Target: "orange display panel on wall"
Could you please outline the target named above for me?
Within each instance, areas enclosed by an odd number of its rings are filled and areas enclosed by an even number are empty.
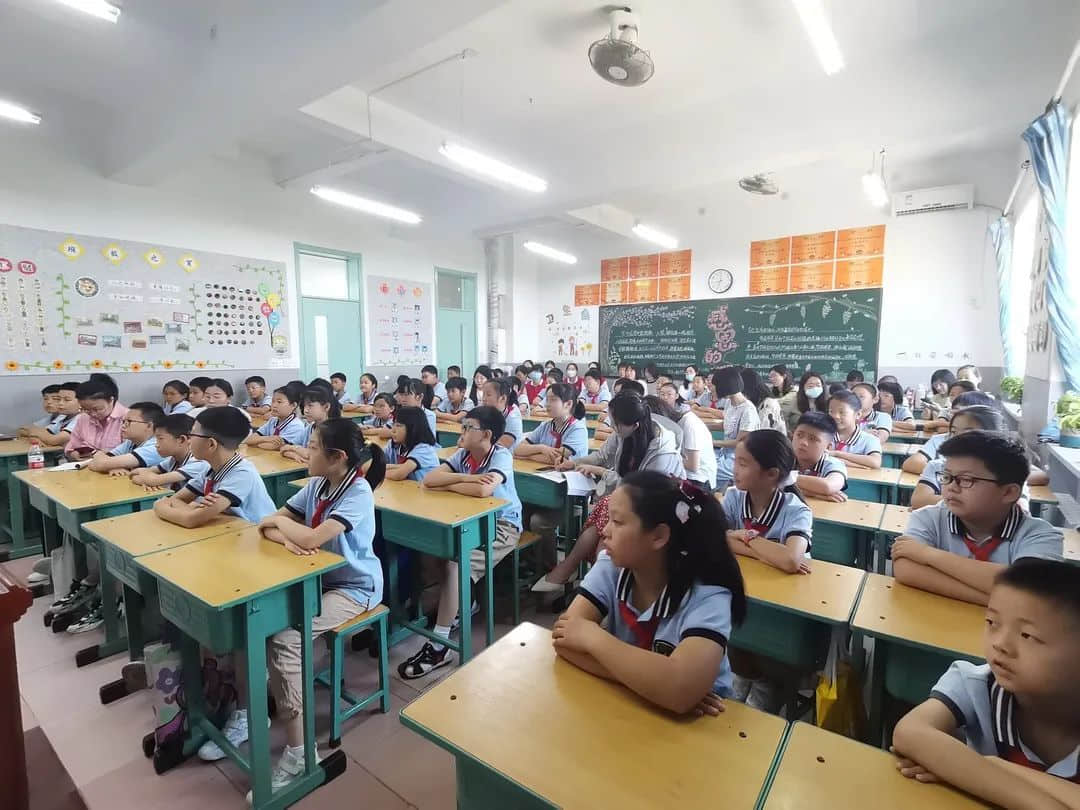
[[[660,277],[687,275],[691,273],[691,250],[678,251],[670,252],[660,254],[659,273]]]
[[[791,237],[791,264],[797,264],[811,262],[819,262],[833,259],[835,254],[836,230],[796,236]]]
[[[833,289],[834,264],[831,260],[812,264],[791,265],[790,272],[789,292],[793,293]]]
[[[659,279],[659,285],[657,297],[659,301],[690,300],[691,282],[691,275],[682,275],[680,276],[663,277]]]
[[[628,282],[615,281],[601,283],[601,304],[619,304],[626,303],[628,295],[627,288]]]
[[[629,303],[655,302],[657,299],[657,291],[658,279],[653,278],[649,279],[641,279],[633,280],[628,283],[627,301]]]
[[[601,260],[601,282],[628,280],[628,274],[629,260],[626,256],[619,258]]]
[[[749,295],[756,295],[786,293],[789,291],[789,266],[774,267],[751,269],[749,280]]]
[[[885,225],[844,229],[837,231],[837,250],[836,255],[839,259],[878,255],[884,253]]]
[[[597,284],[579,285],[575,285],[574,306],[598,306],[601,302],[601,284]]]
[[[629,258],[629,280],[656,278],[659,273],[659,254],[652,254],[648,255],[635,256]]]
[[[844,289],[881,286],[883,281],[883,257],[878,256],[866,259],[841,260],[836,262],[835,283],[835,288]]]
[[[750,242],[750,268],[780,265],[787,265],[790,261],[791,240],[789,236],[783,238]]]

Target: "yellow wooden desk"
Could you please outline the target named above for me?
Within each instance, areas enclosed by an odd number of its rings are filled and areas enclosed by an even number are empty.
[[[601,439],[591,438],[588,445],[588,450],[591,452],[598,450],[605,444],[605,440]]]
[[[201,527],[189,529],[161,520],[150,509],[125,515],[83,523],[82,530],[88,535],[97,538],[101,552],[101,566],[108,569],[123,585],[128,648],[130,661],[141,660],[145,643],[160,633],[155,580],[144,573],[135,562],[138,557],[192,543],[250,525],[243,518],[222,514]],[[121,678],[103,685],[98,691],[102,704],[110,703],[130,693],[127,682]]]
[[[102,558],[97,537],[82,534],[81,525],[87,522],[148,509],[154,500],[169,494],[168,490],[149,491],[132,483],[127,476],[115,477],[86,470],[51,471],[47,470],[24,470],[15,473],[15,478],[27,486],[30,504],[42,513],[46,553],[59,545],[61,530],[78,542],[73,545],[76,572],[80,577],[86,574],[86,545],[92,545]],[[126,649],[127,643],[120,628],[115,595],[116,583],[106,565],[100,565],[100,588],[102,596],[102,615],[105,631],[105,642],[78,651],[75,664],[82,666]],[[65,628],[66,624],[54,621],[53,628],[56,633]]]
[[[868,574],[851,624],[853,629],[876,639],[872,673],[870,741],[880,745],[883,698],[886,693],[910,703],[919,703],[928,696],[930,689],[952,661],[961,658],[978,662],[983,660],[984,607],[952,599],[903,585],[893,578],[879,574]]]
[[[847,494],[852,499],[885,503],[896,503],[896,490],[901,470],[896,468],[881,468],[877,470],[859,467],[847,464],[848,485]]]
[[[444,447],[456,447],[461,435],[461,423],[449,422],[439,422],[437,425],[437,440],[440,445]]]
[[[1080,532],[1076,529],[1063,529],[1064,535],[1064,559],[1073,561],[1080,562]]]
[[[885,442],[882,446],[883,466],[890,468],[899,468],[908,455],[917,451],[919,445],[909,442],[894,441]]]
[[[287,483],[308,473],[306,464],[284,457],[279,450],[270,450],[241,445],[241,452],[253,465],[266,485],[268,493],[278,507],[282,506],[290,493]]]
[[[1030,508],[1032,516],[1042,517],[1045,506],[1056,506],[1059,501],[1049,485],[1040,485],[1030,487]]]
[[[264,415],[251,415],[251,426],[253,429],[257,429],[264,425],[268,421],[268,417]]]
[[[909,506],[887,505],[885,507],[879,529],[881,533],[894,537],[903,534],[907,527],[912,511]]]
[[[431,688],[401,711],[401,722],[456,757],[458,809],[492,808],[531,810],[535,808],[642,808],[715,808],[719,800],[727,808],[754,808],[786,727],[784,721],[730,700],[719,718],[680,719],[649,705],[624,688],[593,676],[555,657],[549,631],[525,622],[469,663]]]
[[[25,490],[13,474],[19,470],[27,469],[27,455],[30,446],[28,439],[17,438],[0,442],[0,505],[6,500],[6,506],[0,506],[7,514],[7,520],[0,520],[0,562],[41,553],[41,534],[40,523],[33,519],[34,511],[30,509]],[[46,464],[52,466],[63,447],[43,448]]]
[[[255,808],[286,807],[345,769],[344,753],[338,751],[317,764],[314,754],[315,738],[314,683],[311,624],[321,605],[320,576],[345,564],[344,557],[321,550],[313,556],[292,555],[282,545],[263,539],[258,530],[250,524],[245,528],[137,558],[137,565],[156,580],[162,616],[186,633],[182,647],[184,691],[190,727],[176,761],[191,755],[210,736],[250,777]],[[305,773],[272,798],[270,782],[271,770],[267,708],[266,640],[289,626],[301,631],[305,751]],[[206,716],[201,671],[200,644],[218,653],[243,650],[246,660],[250,733],[249,744],[250,760],[237,751]]]
[[[943,784],[924,784],[904,777],[896,769],[894,755],[806,723],[798,722],[791,726],[762,806],[764,810],[828,810],[869,807],[880,810],[976,810],[987,806],[962,793]]]
[[[812,557],[866,569],[873,538],[880,522],[884,506],[878,502],[849,499],[841,504],[807,496],[806,501],[813,514],[813,538]]]

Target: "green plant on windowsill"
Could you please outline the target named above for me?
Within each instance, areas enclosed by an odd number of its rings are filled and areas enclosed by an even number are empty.
[[[1065,393],[1058,401],[1056,409],[1060,431],[1060,442],[1062,446],[1080,448],[1080,394],[1071,391]]]
[[[1001,393],[1007,400],[1018,404],[1022,402],[1024,385],[1022,378],[1009,376],[1002,379],[1000,386]]]

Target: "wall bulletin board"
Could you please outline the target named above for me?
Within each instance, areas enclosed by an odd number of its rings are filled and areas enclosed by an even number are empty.
[[[789,236],[750,243],[750,263],[749,292],[750,296],[881,287],[883,282],[885,225],[880,225]]]
[[[574,306],[590,306],[688,300],[690,296],[692,254],[690,250],[684,250],[629,257],[623,257],[601,260],[600,284],[575,285]]]
[[[403,365],[418,366],[431,363],[434,355],[432,284],[375,276],[367,276],[366,289],[369,322],[368,327],[370,356],[367,363],[372,366],[391,365]]]
[[[0,225],[0,375],[103,371],[134,372],[145,370],[260,369],[284,366],[290,358],[285,264],[118,239]]]

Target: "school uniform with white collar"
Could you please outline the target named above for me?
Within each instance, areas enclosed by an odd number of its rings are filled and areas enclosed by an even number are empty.
[[[510,434],[514,440],[513,444],[510,448],[511,451],[524,439],[524,432],[522,415],[519,407],[512,405],[503,413],[505,421],[504,435]]]
[[[813,515],[808,505],[795,493],[777,489],[759,518],[755,516],[756,509],[750,500],[749,494],[732,486],[727,489],[721,504],[729,526],[736,529],[753,530],[766,539],[785,545],[790,537],[801,537],[807,541],[806,558],[811,557]]]
[[[857,425],[849,438],[845,441],[840,439],[838,434],[834,436],[829,449],[858,455],[880,455],[882,451],[880,440],[873,434]]]
[[[445,384],[441,381],[438,381],[432,386],[433,390],[433,397],[438,398],[441,402],[446,400],[447,396],[447,392]]]
[[[438,455],[439,446],[435,444],[420,443],[409,449],[392,441],[387,444],[385,451],[387,464],[401,464],[407,461],[414,461],[418,467],[408,476],[408,480],[422,481],[426,474],[439,466],[440,462]]]
[[[942,488],[937,476],[944,471],[946,458],[939,456],[928,462],[918,480],[918,484],[926,484],[935,495],[942,495]],[[1029,484],[1025,481],[1022,488],[1020,503],[1022,507],[1027,506],[1031,496]]]
[[[683,593],[668,584],[651,607],[639,613],[630,601],[635,578],[630,570],[617,568],[606,553],[601,553],[581,584],[579,593],[591,602],[608,622],[610,632],[624,642],[668,656],[686,638],[699,637],[714,641],[726,650],[732,629],[731,614],[731,593],[727,588],[695,582]],[[713,692],[723,698],[732,695],[732,671],[726,654],[713,685]]]
[[[865,417],[860,420],[860,426],[866,429],[879,430],[884,430],[891,435],[893,428],[893,421],[890,415],[878,410],[874,409]]]
[[[263,396],[257,401],[249,396],[242,404],[240,407],[246,409],[250,407],[269,407],[272,403],[272,394],[266,391]]]
[[[935,434],[919,447],[917,453],[922,455],[929,461],[938,457],[940,446],[952,436],[949,432]]]
[[[605,385],[601,385],[595,394],[591,394],[583,386],[579,399],[587,405],[595,405],[609,403],[612,397],[610,392]]]
[[[931,547],[947,551],[965,558],[1005,565],[1009,565],[1021,558],[1032,557],[1055,560],[1062,560],[1064,539],[1061,529],[1026,513],[1018,504],[1014,505],[1002,524],[991,537],[975,538],[970,535],[964,523],[954,515],[943,502],[912,511],[904,534]]]
[[[893,423],[914,421],[914,417],[910,409],[905,405],[901,404],[897,404],[890,415]]]
[[[188,400],[184,399],[176,403],[163,403],[163,410],[166,415],[180,414],[187,413],[192,410],[193,406]]]
[[[1062,759],[1053,763],[1045,763],[1021,740],[1019,725],[1015,718],[1016,698],[996,681],[988,664],[976,664],[966,661],[955,661],[933,687],[930,696],[944,704],[952,713],[959,727],[964,730],[967,746],[983,756],[997,756],[1010,762],[1040,771],[1080,784],[1080,745]]]
[[[588,453],[588,435],[585,420],[570,417],[557,425],[554,419],[541,422],[539,426],[524,436],[524,440],[530,444],[539,444],[557,448],[567,448],[573,458],[580,458]]]
[[[440,401],[436,409],[438,412],[447,413],[455,415],[461,413],[467,413],[475,407],[472,401],[466,397],[461,403],[455,406],[447,398]]]
[[[65,430],[70,432],[79,416],[79,414],[73,414],[69,415],[63,414],[57,414],[45,427],[50,434],[56,435]]]
[[[208,466],[208,472],[193,477],[185,487],[199,498],[215,493],[222,495],[230,501],[230,507],[226,509],[226,513],[242,518],[252,523],[257,523],[277,510],[266,489],[264,482],[252,463],[243,456],[238,453],[218,470],[214,470]]]
[[[139,467],[148,467],[158,464],[161,460],[161,456],[156,447],[156,437],[152,436],[136,446],[131,440],[125,440],[110,450],[107,455],[114,457],[130,454],[136,457]]]
[[[307,431],[304,421],[295,414],[291,414],[283,420],[273,416],[265,422],[256,432],[262,436],[279,436],[286,444],[302,446],[306,445]]]
[[[343,406],[347,404],[352,404],[354,401],[348,392],[344,387],[340,392],[336,393],[335,396],[339,404]]]
[[[846,490],[848,478],[846,464],[840,459],[825,453],[819,459],[817,463],[808,468],[799,468],[797,471],[799,475],[805,475],[815,477],[825,478],[835,472],[843,476],[844,480],[844,484],[841,491]]]
[[[184,481],[171,483],[172,492],[180,491],[192,479],[198,476],[206,476],[210,470],[209,462],[197,459],[190,453],[178,463],[171,455],[160,460],[150,471],[156,474],[163,474],[175,471],[183,475]]]

